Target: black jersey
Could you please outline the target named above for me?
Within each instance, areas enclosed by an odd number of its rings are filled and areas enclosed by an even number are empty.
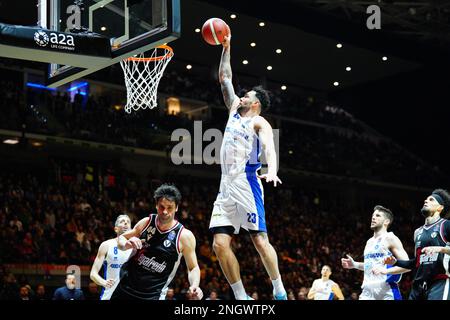
[[[143,246],[128,262],[123,265],[121,270],[120,289],[129,295],[139,299],[152,300],[164,299],[168,286],[174,277],[180,262],[182,254],[179,249],[179,240],[183,225],[177,221],[175,226],[168,230],[164,231],[159,230],[157,223],[157,214],[151,214],[147,225],[142,232],[139,238],[143,240]]]
[[[433,246],[450,247],[450,221],[442,218],[432,224],[421,226],[416,233],[415,242],[416,263],[415,266],[416,270],[415,281],[422,282],[432,282],[441,279],[449,278],[450,275],[449,270],[449,262],[450,256],[442,253],[435,253],[428,255],[422,254],[422,249],[429,246]]]

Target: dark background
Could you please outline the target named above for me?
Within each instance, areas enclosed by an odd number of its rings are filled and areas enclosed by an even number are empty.
[[[427,161],[438,166],[445,171],[446,163],[445,154],[449,146],[447,135],[447,120],[450,114],[448,107],[449,42],[450,37],[448,1],[422,1],[417,4],[405,1],[369,1],[365,3],[353,1],[342,3],[334,1],[294,0],[263,1],[213,0],[203,1],[182,0],[182,37],[172,43],[176,53],[175,62],[169,68],[179,68],[184,62],[194,64],[193,72],[209,72],[217,67],[221,48],[209,46],[202,41],[199,34],[193,32],[208,18],[214,16],[222,18],[230,25],[233,36],[233,68],[236,73],[282,84],[316,91],[328,96],[347,111],[368,124],[382,134],[390,137]],[[34,25],[37,20],[36,7],[13,1],[1,0],[0,5],[0,21],[13,24]],[[366,25],[367,14],[364,9],[372,3],[381,6],[381,30],[367,30]],[[275,47],[283,47],[282,58],[274,54]],[[245,68],[239,61],[247,57],[251,63]],[[256,26],[256,21],[266,21],[264,30]],[[249,41],[257,42],[257,50],[249,48]],[[275,69],[269,73],[264,67],[270,63]],[[344,43],[344,49],[335,49],[336,42]],[[344,72],[347,65],[353,66],[351,73]],[[234,20],[229,18],[230,13],[238,14],[238,18]],[[389,56],[387,62],[380,62],[383,55]],[[331,85],[335,81],[341,82],[339,88]]]

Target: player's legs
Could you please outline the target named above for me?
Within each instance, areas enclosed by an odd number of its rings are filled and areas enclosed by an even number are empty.
[[[270,243],[266,232],[250,232],[251,238],[254,245],[256,249],[260,256],[264,266],[272,281],[274,288],[274,295],[275,299],[280,300],[287,300],[286,291],[281,280],[281,276],[279,271],[277,254],[274,248]]]
[[[274,295],[275,299],[283,300],[287,300],[287,295],[282,282],[278,266],[278,261],[276,251],[270,243],[267,235],[267,231],[265,219],[264,201],[263,199],[264,195],[261,181],[257,178],[256,174],[251,173],[247,173],[239,176],[234,179],[231,191],[232,196],[235,200],[237,204],[237,214],[242,227],[250,232],[253,243],[260,256],[264,266],[270,277],[274,288]]]
[[[280,275],[278,267],[278,261],[276,251],[270,243],[267,234],[264,232],[250,232],[251,238],[254,245],[261,258],[264,265],[272,281],[273,280],[278,279]]]
[[[233,290],[236,300],[247,300],[247,295],[243,286],[240,275],[240,269],[238,261],[234,253],[231,248],[232,235],[234,231],[234,227],[230,226],[224,227],[216,227],[211,229],[214,234],[213,249],[215,253],[218,258],[221,268],[226,278]]]
[[[427,299],[430,300],[450,300],[450,291],[449,293],[450,287],[450,282],[449,278],[444,280],[439,280],[434,282],[431,286],[431,288],[428,288],[428,295]]]
[[[240,280],[240,271],[239,264],[235,255],[231,248],[231,243],[232,237],[230,234],[222,233],[214,233],[213,249],[218,259],[225,276],[229,283],[232,284]],[[224,227],[220,230],[216,230],[219,228],[214,228],[213,232],[223,232]]]
[[[233,233],[238,233],[241,225],[238,218],[236,202],[232,197],[230,190],[231,183],[227,177],[222,177],[219,193],[215,202],[209,226],[214,235],[213,245],[213,249],[218,259],[222,270],[233,291],[234,295],[237,300],[246,300],[247,296],[240,277],[240,271],[239,264],[234,253],[231,248],[231,242]]]
[[[393,282],[394,283],[386,283],[385,285],[384,292],[383,296],[380,297],[381,300],[402,300],[402,295],[401,295],[399,287],[397,283]]]

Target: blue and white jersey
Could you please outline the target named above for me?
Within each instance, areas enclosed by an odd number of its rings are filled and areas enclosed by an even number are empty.
[[[387,240],[388,236],[394,236],[393,232],[387,232],[375,238],[373,237],[367,241],[364,252],[364,278],[362,286],[363,287],[376,285],[382,283],[397,283],[400,281],[401,275],[375,275],[372,271],[375,266],[380,266],[384,268],[391,268],[392,266],[383,263],[385,257],[393,255],[392,253],[388,248]]]
[[[102,292],[100,296],[100,300],[109,300],[111,297],[120,280],[120,270],[123,264],[128,261],[133,249],[129,249],[124,251],[118,248],[117,238],[113,239],[107,240],[108,244],[108,250],[103,264],[103,268],[104,272],[103,277],[106,280],[111,279],[115,279],[114,285],[110,288],[102,288]]]
[[[312,288],[316,290],[316,292],[314,296],[314,300],[333,300],[334,296],[334,294],[332,290],[332,288],[336,283],[330,279],[324,281],[323,279],[316,279],[313,284]]]
[[[255,132],[254,127],[254,121],[255,117],[241,117],[237,110],[230,113],[225,130],[220,152],[220,156],[222,175],[232,176],[246,172],[250,173],[254,173],[261,167],[261,163],[259,162],[260,150],[260,145],[258,136]]]

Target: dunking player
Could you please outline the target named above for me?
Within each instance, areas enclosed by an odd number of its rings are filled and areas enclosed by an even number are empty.
[[[356,269],[364,271],[364,277],[362,287],[362,292],[358,299],[363,300],[401,300],[402,298],[398,286],[400,279],[400,275],[392,276],[388,276],[378,273],[379,268],[387,269],[382,260],[387,256],[395,256],[400,259],[408,259],[408,256],[399,238],[392,232],[387,231],[393,220],[393,215],[390,209],[378,205],[374,207],[370,228],[374,231],[373,237],[367,241],[364,251],[364,263],[359,262],[355,262],[351,256],[347,255],[348,258],[341,258],[342,266],[347,269]],[[394,271],[400,270],[396,267]]]
[[[450,274],[449,270],[450,250],[450,221],[441,217],[441,214],[448,214],[450,207],[450,195],[446,190],[440,189],[436,189],[425,200],[421,212],[425,219],[425,224],[414,231],[415,251],[415,258],[408,260],[397,260],[392,257],[385,259],[385,263],[394,265],[401,268],[400,272],[406,272],[410,270],[416,270],[409,298],[411,300],[450,300]],[[393,269],[382,270],[382,273],[390,274],[394,273]]]
[[[330,279],[332,272],[331,267],[327,265],[324,265],[321,270],[321,278],[314,280],[311,288],[308,293],[308,299],[321,300],[333,300],[336,295],[338,300],[344,300],[344,297],[340,288],[337,283]]]
[[[265,217],[262,182],[258,179],[264,179],[268,182],[273,182],[275,186],[281,182],[277,175],[277,162],[272,127],[260,114],[262,110],[269,107],[270,101],[268,93],[261,87],[255,87],[241,98],[236,97],[232,82],[232,72],[230,62],[230,37],[225,37],[219,71],[220,82],[225,104],[229,110],[229,116],[225,131],[220,153],[221,167],[222,173],[219,193],[215,202],[210,223],[210,228],[214,235],[213,248],[219,260],[222,269],[232,289],[237,300],[244,300],[249,299],[241,280],[239,264],[230,246],[233,233],[238,234],[241,227],[249,231],[253,242],[272,281],[274,289],[273,294],[276,300],[286,300],[287,296],[283,285],[278,267],[277,255],[268,238]],[[268,174],[258,176],[257,171],[261,166],[259,159],[260,148],[264,149],[268,164]]]
[[[137,251],[121,269],[121,279],[110,300],[128,300],[132,299],[145,300],[164,300],[170,283],[174,277],[182,256],[184,257],[188,271],[189,289],[188,293],[192,299],[201,299],[204,295],[199,287],[200,277],[200,272],[195,251],[196,241],[192,232],[184,228],[174,217],[181,199],[181,195],[178,189],[173,185],[163,184],[153,193],[156,204],[157,214],[153,214],[139,221],[133,229],[119,236],[119,249],[124,250],[133,249]]]
[[[90,276],[91,280],[95,282],[98,285],[103,287],[100,297],[101,300],[109,300],[112,294],[119,283],[120,271],[121,266],[128,260],[132,251],[131,249],[124,251],[118,249],[118,237],[130,229],[131,225],[130,218],[126,215],[119,215],[115,222],[114,230],[118,236],[113,239],[107,240],[101,243],[95,260],[91,269]],[[104,277],[98,275],[103,264]]]

